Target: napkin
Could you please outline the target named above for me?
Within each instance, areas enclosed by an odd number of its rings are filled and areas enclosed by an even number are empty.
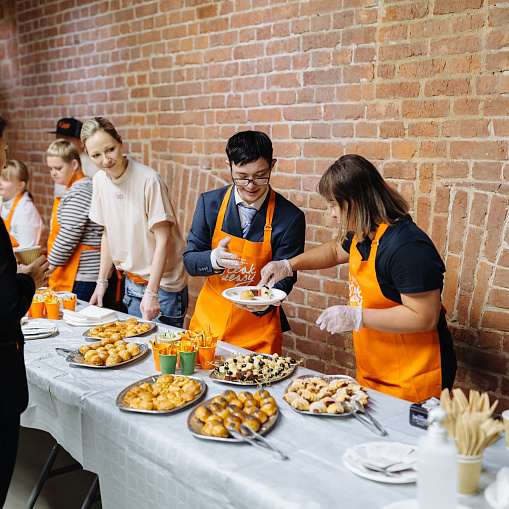
[[[397,472],[408,469],[416,469],[417,465],[417,452],[415,447],[406,444],[395,442],[375,442],[371,443],[366,443],[348,450],[349,458],[365,468],[376,467],[385,469],[389,472]]]
[[[503,467],[498,473],[496,477],[496,481],[494,484],[494,489],[493,493],[494,499],[493,501],[495,505],[491,504],[498,509],[509,509],[509,467]]]
[[[99,322],[111,321],[115,321],[118,316],[116,312],[109,309],[102,308],[92,305],[77,312],[65,309],[63,311],[64,320],[66,318],[76,322],[81,322],[84,324],[89,324]]]

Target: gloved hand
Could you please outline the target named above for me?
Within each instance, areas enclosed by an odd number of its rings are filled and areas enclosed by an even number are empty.
[[[284,259],[286,260],[272,261],[270,262],[263,267],[261,271],[261,279],[257,286],[267,286],[271,288],[278,282],[286,277],[293,276],[293,270],[288,260]]]
[[[99,307],[103,307],[103,298],[106,292],[108,285],[108,279],[99,279],[97,281],[96,288],[90,299],[89,304],[91,305],[95,305]]]
[[[335,333],[354,330],[359,331],[362,327],[362,308],[357,306],[341,305],[338,305],[327,308],[320,316],[316,322],[320,327],[321,331],[326,328],[328,332]]]
[[[269,305],[265,306],[263,307],[261,306],[257,306],[242,304],[234,302],[235,305],[239,308],[253,313],[258,312],[262,312],[266,310],[269,306]],[[282,302],[283,301],[277,301],[279,302],[271,303],[270,305],[275,306],[280,306]]]
[[[140,304],[140,310],[142,314],[142,318],[145,320],[151,320],[159,316],[160,312],[160,305],[157,294],[154,295],[150,292],[145,291],[145,292]]]
[[[236,268],[241,267],[242,263],[238,258],[236,254],[231,253],[228,245],[231,240],[231,237],[226,237],[220,241],[216,249],[216,260],[218,265],[223,268]]]

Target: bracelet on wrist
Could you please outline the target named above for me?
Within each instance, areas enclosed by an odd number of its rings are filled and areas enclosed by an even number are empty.
[[[107,279],[98,279],[96,282],[97,285],[100,286],[108,287],[109,283]]]

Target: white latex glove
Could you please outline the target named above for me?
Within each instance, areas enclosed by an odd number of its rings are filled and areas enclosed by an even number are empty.
[[[272,261],[270,262],[262,268],[261,273],[261,279],[257,286],[267,286],[271,288],[278,282],[285,278],[293,275],[293,271],[289,261],[285,259],[286,260]]]
[[[95,305],[99,307],[103,307],[103,298],[106,292],[108,285],[108,280],[101,280],[96,284],[96,288],[89,301],[89,305]]]
[[[230,252],[228,245],[231,240],[231,237],[226,237],[220,241],[216,249],[216,260],[218,265],[222,268],[236,268],[241,267],[242,263],[238,258],[237,255]]]
[[[266,310],[269,306],[269,305],[263,307],[259,306],[248,305],[244,304],[240,304],[235,302],[234,304],[239,308],[253,313],[256,312],[261,312]],[[279,301],[275,303],[271,303],[272,306],[280,306],[282,301]]]
[[[157,298],[149,294],[145,293],[141,301],[140,306],[140,310],[142,314],[142,318],[145,320],[151,320],[159,316],[160,312],[160,304]]]
[[[321,331],[326,328],[328,332],[335,333],[354,330],[359,331],[362,327],[362,308],[357,306],[341,305],[338,305],[327,308],[320,316],[316,322],[320,327]]]

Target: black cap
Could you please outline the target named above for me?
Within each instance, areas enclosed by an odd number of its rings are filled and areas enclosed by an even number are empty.
[[[78,120],[74,118],[61,118],[57,124],[56,131],[52,131],[49,133],[81,139],[80,138],[81,129],[84,124]]]

